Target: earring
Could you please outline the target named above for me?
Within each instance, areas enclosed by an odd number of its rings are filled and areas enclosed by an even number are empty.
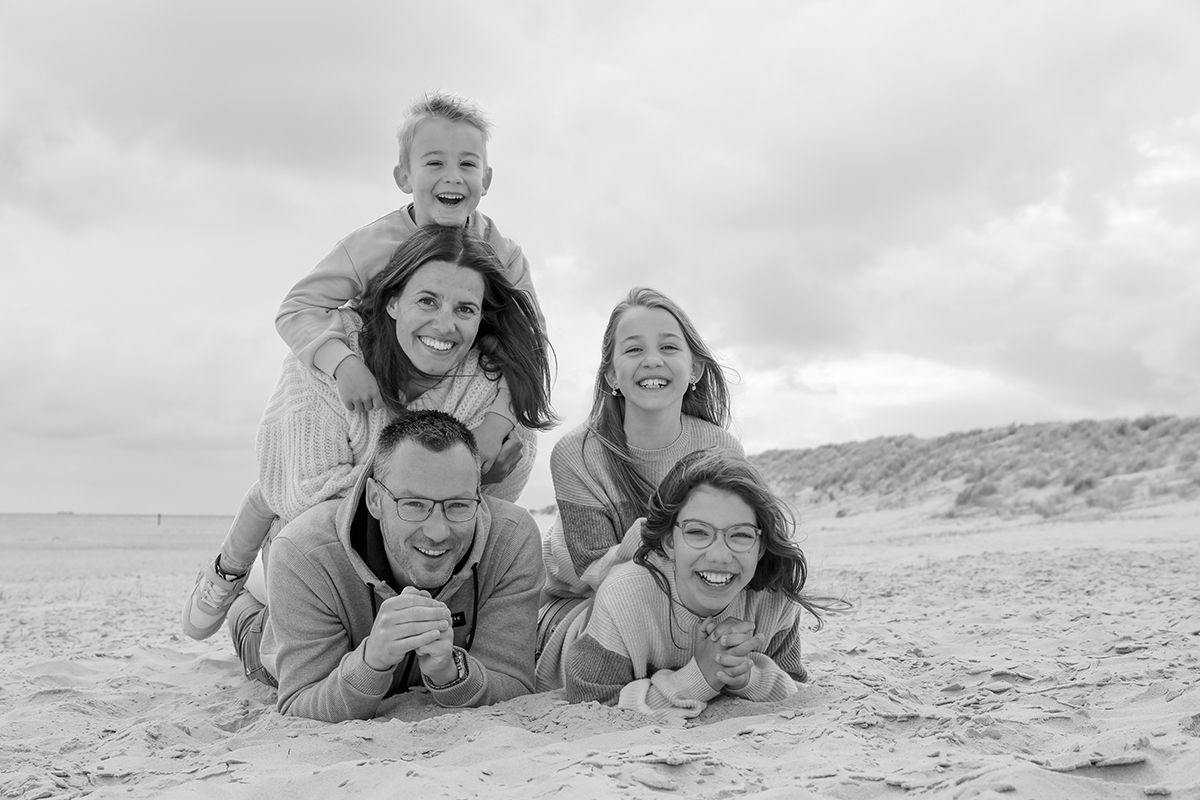
[[[694,380],[690,382],[689,387],[690,391],[695,391],[698,383],[698,380]]]
[[[620,393],[618,387],[614,385],[611,389],[611,393],[613,397],[619,397]]]

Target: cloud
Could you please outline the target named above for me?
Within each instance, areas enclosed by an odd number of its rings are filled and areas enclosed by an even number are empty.
[[[70,459],[104,474],[104,502],[143,509],[140,486],[184,462],[197,487],[189,494],[163,484],[151,490],[184,510],[231,511],[252,469],[253,429],[284,354],[271,322],[281,296],[343,235],[404,202],[392,183],[393,127],[416,94],[438,86],[478,99],[497,124],[490,152],[497,177],[483,208],[528,254],[560,362],[554,400],[568,430],[586,416],[604,320],[630,285],[652,285],[680,301],[716,350],[742,377],[733,411],[750,448],[1043,419],[1169,411],[1200,414],[1200,325],[1196,323],[1200,196],[1200,12],[1188,3],[780,2],[736,6],[720,3],[369,4],[348,9],[263,2],[186,7],[131,1],[71,7],[10,2],[0,14],[0,262],[5,265],[0,370],[18,379],[0,384],[0,445],[27,454],[0,508],[34,497]],[[549,502],[544,460],[531,503]]]

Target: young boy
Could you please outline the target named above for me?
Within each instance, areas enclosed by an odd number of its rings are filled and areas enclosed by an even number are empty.
[[[276,328],[301,363],[326,373],[335,380],[340,400],[349,409],[362,412],[384,407],[377,382],[362,360],[351,352],[337,308],[353,300],[388,262],[398,246],[422,225],[467,226],[495,249],[512,284],[528,293],[538,307],[526,259],[519,245],[500,235],[491,219],[475,211],[493,180],[486,149],[491,125],[476,106],[452,94],[433,92],[413,105],[399,131],[399,158],[392,172],[399,189],[413,197],[409,204],[349,234],[287,294],[276,316]],[[220,627],[276,517],[256,483],[247,494],[215,561],[202,570],[183,610],[183,632],[195,639],[205,639]],[[516,423],[504,391],[474,431],[485,474],[493,465],[502,470],[518,459],[521,445],[511,433]]]

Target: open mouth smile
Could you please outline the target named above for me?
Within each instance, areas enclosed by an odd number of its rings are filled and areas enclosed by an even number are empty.
[[[659,390],[665,388],[670,383],[666,379],[658,378],[648,378],[636,383],[640,388],[648,390]]]
[[[465,194],[454,192],[443,192],[435,195],[436,199],[441,203],[452,207],[457,206],[465,200]]]
[[[427,336],[417,336],[418,340],[427,347],[438,352],[446,352],[450,350],[454,347],[454,343],[452,342]]]
[[[734,575],[728,572],[706,571],[697,571],[696,574],[704,584],[716,588],[722,588],[729,585],[734,580]]]
[[[414,545],[414,549],[421,554],[429,558],[436,559],[441,557],[451,551],[445,549],[432,549],[420,547]]]

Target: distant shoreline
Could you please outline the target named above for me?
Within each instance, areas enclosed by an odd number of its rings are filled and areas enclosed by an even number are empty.
[[[78,518],[101,517],[150,518],[160,517],[164,519],[233,519],[233,514],[176,513],[136,512],[101,512],[79,511],[52,511],[40,512],[18,511],[0,511],[0,517],[73,517]]]

